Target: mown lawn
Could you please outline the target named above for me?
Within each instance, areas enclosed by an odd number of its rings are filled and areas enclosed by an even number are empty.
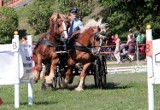
[[[78,77],[75,78],[74,82],[70,87],[69,89],[63,89],[53,90],[49,89],[46,91],[41,91],[41,81],[36,84],[34,84],[34,105],[32,106],[27,105],[27,84],[22,84],[20,88],[20,105],[20,110],[147,110],[148,108],[148,103],[147,99],[148,95],[147,90],[147,77],[146,73],[141,73],[137,74],[109,74],[108,77],[108,84],[105,90],[94,88],[93,84],[94,84],[92,76],[88,76],[86,79],[86,83],[85,90],[81,92],[78,92],[74,91],[74,87],[78,82]],[[13,86],[1,86],[0,89],[0,97],[3,99],[4,103],[1,107],[0,105],[0,110],[14,110],[14,90]],[[155,88],[155,110],[159,110],[160,108],[160,85],[156,85]]]

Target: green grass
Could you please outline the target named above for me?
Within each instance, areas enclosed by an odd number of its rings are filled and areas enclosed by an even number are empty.
[[[146,73],[142,73],[140,74],[117,74],[111,75],[109,74],[107,79],[108,81],[107,88],[103,90],[101,89],[94,88],[93,84],[93,77],[91,76],[87,76],[85,90],[81,92],[78,92],[74,91],[74,87],[78,82],[78,77],[75,79],[73,84],[69,86],[71,88],[69,89],[63,89],[53,90],[53,91],[49,89],[46,91],[41,91],[40,87],[42,81],[41,81],[36,84],[34,84],[34,105],[32,106],[27,105],[27,86],[26,84],[22,84],[20,88],[20,105],[20,110],[148,110],[148,103],[147,99],[148,95],[147,90],[147,77]],[[0,110],[14,110],[14,100],[13,93],[14,91],[13,86],[2,86],[0,89],[1,97],[5,103],[1,107],[0,105]],[[155,110],[159,110],[160,108],[160,103],[159,99],[160,87],[159,85],[155,85]]]

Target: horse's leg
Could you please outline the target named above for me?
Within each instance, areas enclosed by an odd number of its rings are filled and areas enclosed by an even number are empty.
[[[54,77],[55,79],[55,72],[57,65],[57,64],[59,60],[59,58],[55,58],[57,59],[53,59],[51,62],[50,72],[48,76],[45,77],[46,83],[48,84],[52,84],[53,82]]]
[[[37,62],[34,63],[36,63],[35,70],[33,72],[35,82],[36,80],[37,82],[40,76],[40,73],[42,69],[42,57],[39,53],[37,56]]]
[[[68,60],[68,66],[67,70],[65,74],[65,80],[63,86],[66,87],[68,86],[68,84],[70,77],[72,74],[73,67],[75,63],[74,62],[71,58],[69,59]]]
[[[77,88],[74,89],[77,91],[82,91],[83,89],[83,84],[86,76],[86,72],[88,68],[91,64],[92,63],[88,63],[84,64],[84,65],[80,75],[80,80],[79,84]]]

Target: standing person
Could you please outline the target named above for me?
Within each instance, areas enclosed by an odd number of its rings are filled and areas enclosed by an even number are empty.
[[[128,36],[130,36],[131,35],[133,39],[135,39],[136,41],[135,36],[132,31],[132,29],[129,29],[129,33]],[[130,38],[129,37],[129,39],[130,39]]]
[[[28,37],[24,36],[22,38],[22,44],[28,44],[27,38]]]
[[[136,49],[136,40],[135,40],[133,35],[128,35],[128,40],[126,45],[128,46],[128,55],[130,60],[133,61],[134,60],[134,56]]]
[[[142,55],[144,55],[145,47],[145,35],[142,33],[141,32],[140,26],[138,26],[136,27],[137,33],[134,35],[136,36],[137,46],[137,60],[139,63],[140,55],[144,56]],[[142,52],[143,52],[143,53],[142,54]]]
[[[145,36],[141,31],[140,26],[136,26],[136,31],[137,31],[134,36],[135,36],[137,43],[140,44],[145,43]]]
[[[119,64],[121,60],[120,59],[120,47],[121,41],[119,37],[118,38],[118,34],[115,34],[114,38],[115,36],[114,40],[115,38],[115,43],[116,45],[114,53],[115,57],[117,60],[117,64]]]
[[[69,38],[70,37],[71,37],[73,33],[74,32],[78,30],[81,30],[83,28],[83,24],[82,21],[81,21],[77,18],[78,10],[77,8],[74,8],[70,10],[70,13],[68,17],[70,21],[70,27],[68,31]]]

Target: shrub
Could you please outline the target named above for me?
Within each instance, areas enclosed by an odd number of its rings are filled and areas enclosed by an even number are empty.
[[[48,30],[49,26],[49,19],[53,12],[50,7],[51,7],[51,5],[48,1],[42,0],[35,0],[33,3],[33,7],[30,8],[28,14],[29,12],[28,21],[28,22],[32,28],[36,31],[37,34],[44,32],[46,32]]]
[[[36,31],[37,34],[44,32],[46,32],[49,28],[49,18],[51,17],[52,13],[61,13],[65,14],[69,13],[69,10],[74,7],[77,7],[79,11],[79,18],[82,20],[83,17],[86,16],[91,13],[91,12],[94,8],[92,1],[88,0],[70,0],[34,0],[33,5],[30,9],[28,13],[29,14],[28,21],[28,22],[32,28]]]
[[[13,8],[7,7],[0,7],[0,42],[1,44],[6,43],[11,43],[12,38],[15,30],[17,30],[18,24],[18,16],[16,12]]]

